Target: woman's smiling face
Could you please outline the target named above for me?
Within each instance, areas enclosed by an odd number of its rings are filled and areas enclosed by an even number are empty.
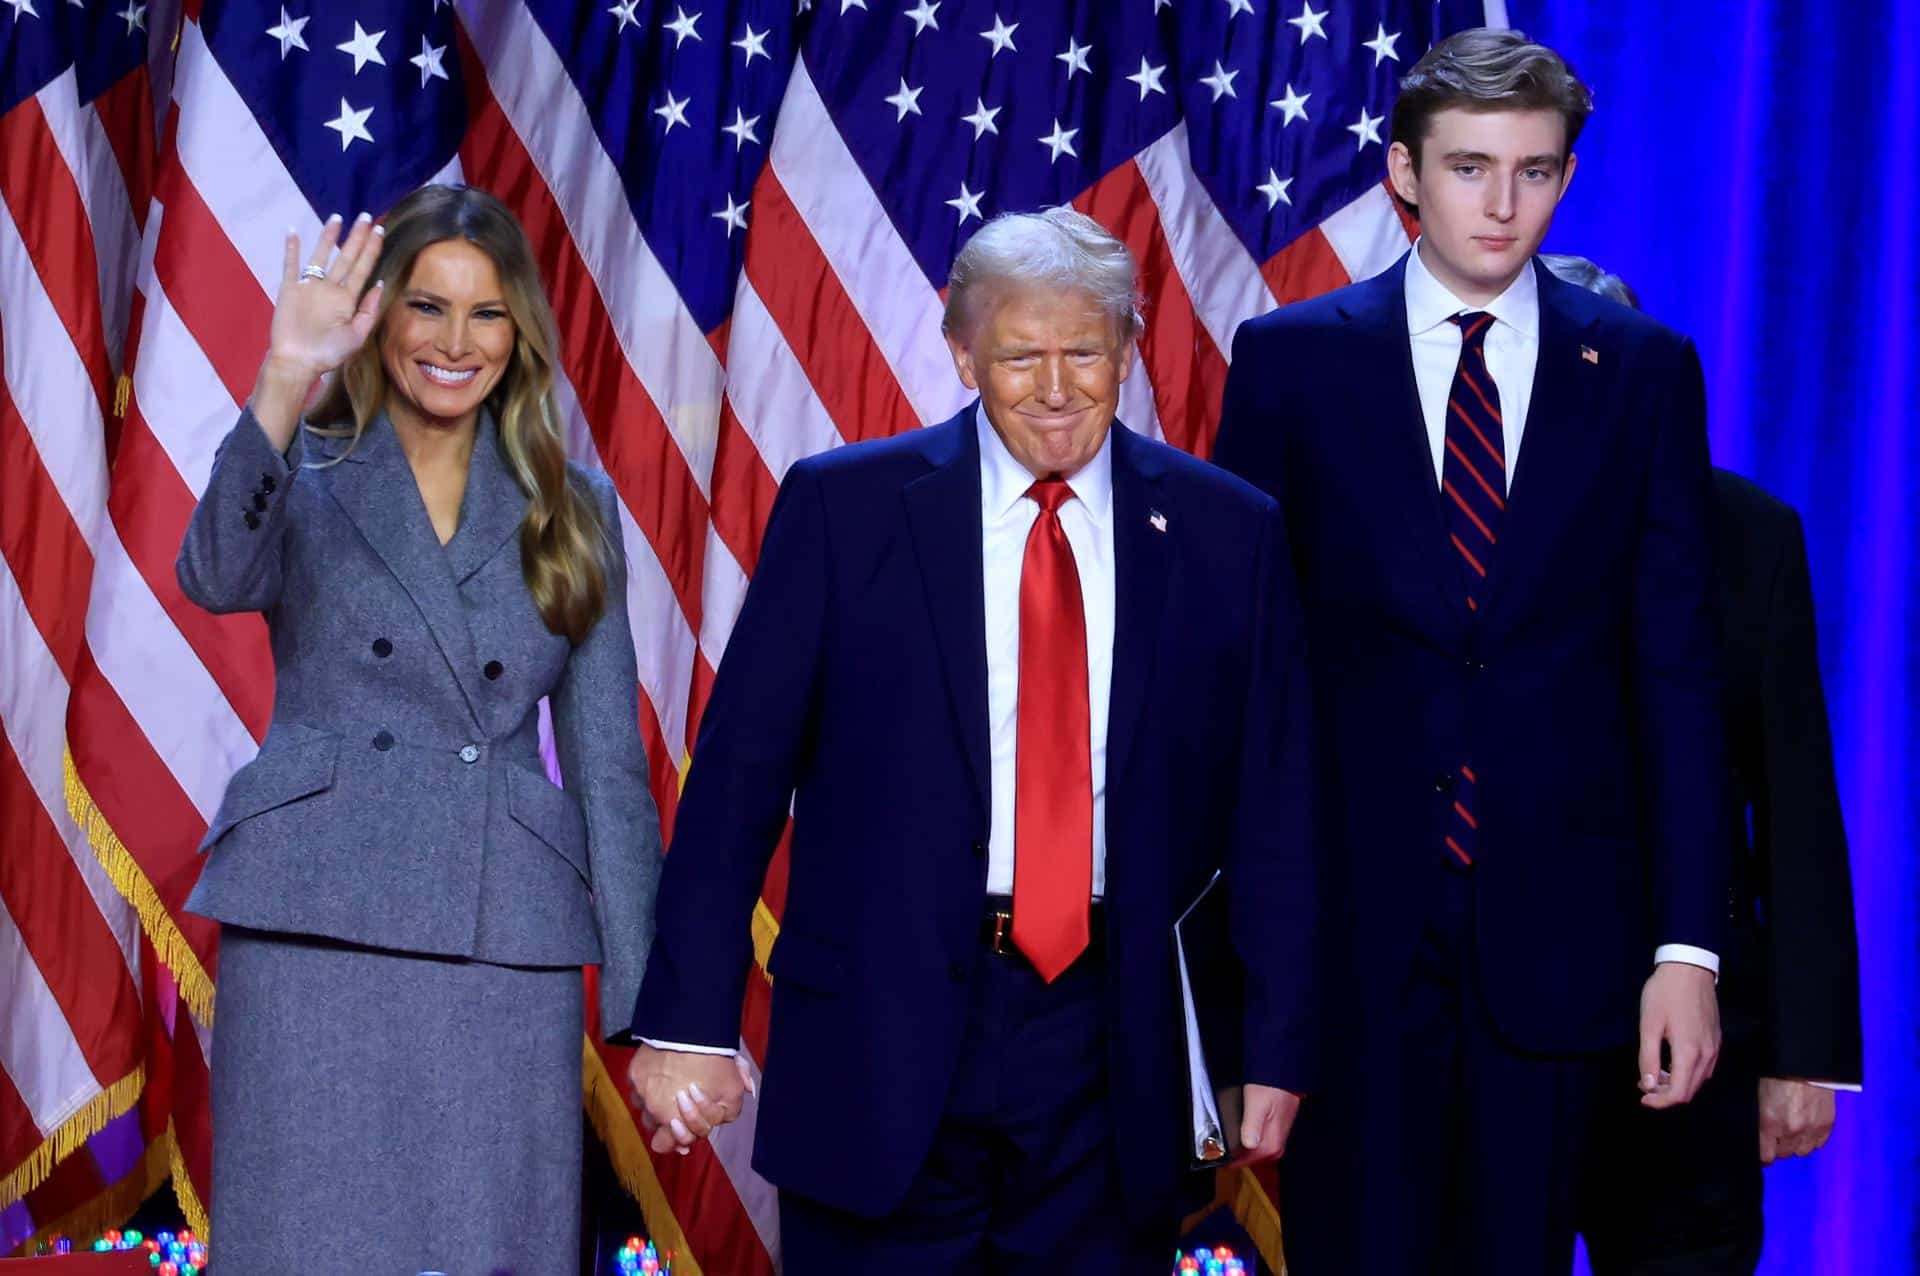
[[[418,254],[404,287],[386,314],[379,342],[389,384],[388,415],[395,420],[434,429],[469,425],[505,370],[515,347],[516,330],[494,262],[485,252],[463,239],[447,239],[431,245]]]

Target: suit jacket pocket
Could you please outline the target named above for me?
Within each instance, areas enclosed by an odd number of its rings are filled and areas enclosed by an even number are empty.
[[[211,847],[232,828],[248,819],[333,788],[339,745],[338,737],[318,735],[299,744],[262,751],[255,759],[238,770],[230,780],[219,809],[200,846],[201,851]]]
[[[847,972],[847,962],[838,949],[822,941],[790,929],[783,929],[769,957],[768,972],[777,987],[788,983],[823,993],[837,994],[843,991]]]
[[[520,824],[571,865],[584,881],[591,885],[590,863],[587,850],[585,820],[574,797],[545,778],[519,766],[508,765],[508,813]]]

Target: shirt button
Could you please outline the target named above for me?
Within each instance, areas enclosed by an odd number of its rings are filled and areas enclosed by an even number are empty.
[[[372,644],[372,651],[377,657],[384,658],[388,657],[392,654],[393,646],[390,640],[385,637],[379,637]]]
[[[477,746],[470,744],[461,748],[459,755],[461,762],[471,764],[477,761],[480,755],[480,750]]]
[[[380,751],[389,751],[393,746],[396,740],[388,731],[382,730],[374,736],[371,743],[373,748]]]
[[[504,667],[499,660],[490,660],[483,668],[484,676],[489,680],[497,680],[504,673]]]

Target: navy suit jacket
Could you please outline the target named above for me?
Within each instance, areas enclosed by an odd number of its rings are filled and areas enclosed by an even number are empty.
[[[768,966],[775,985],[754,1165],[776,1185],[844,1210],[877,1217],[899,1203],[932,1144],[981,965],[986,884],[990,778],[978,440],[971,407],[941,425],[804,459],[785,476],[751,585],[706,709],[661,886],[656,944],[636,1007],[636,1036],[722,1046],[737,1042],[755,899],[791,802],[791,870],[785,917]],[[1314,1056],[1315,885],[1305,766],[1304,662],[1290,567],[1274,502],[1235,478],[1115,424],[1112,439],[1117,610],[1108,750],[1105,991],[1115,1042],[1107,1059],[1115,1135],[1130,1202],[1164,1211],[1182,1194],[1190,1119],[1171,925],[1218,868],[1227,874],[1232,952],[1217,975],[1241,988],[1238,1043],[1215,1077],[1306,1089]]]
[[[1571,286],[1539,268],[1539,354],[1534,389],[1486,603],[1470,624],[1416,390],[1405,308],[1403,260],[1381,276],[1244,323],[1236,336],[1215,459],[1280,499],[1306,617],[1337,928],[1352,940],[1338,1001],[1359,1013],[1389,1013],[1412,963],[1449,816],[1454,767],[1471,757],[1477,776],[1475,940],[1482,993],[1496,1025],[1519,1048],[1552,1052],[1593,1050],[1631,1040],[1656,944],[1682,943],[1722,952],[1729,870],[1703,379],[1691,342],[1640,314]]]

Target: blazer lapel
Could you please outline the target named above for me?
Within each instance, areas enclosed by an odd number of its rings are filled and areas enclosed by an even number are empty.
[[[1489,574],[1486,625],[1491,626],[1502,620],[1514,597],[1521,597],[1550,556],[1555,535],[1569,511],[1566,497],[1577,489],[1584,469],[1583,446],[1591,437],[1586,418],[1601,372],[1598,363],[1583,359],[1581,349],[1592,349],[1592,329],[1598,317],[1585,303],[1586,296],[1539,267],[1539,344],[1533,390],[1511,483],[1500,552]]]
[[[471,636],[446,553],[438,541],[411,469],[384,414],[371,422],[357,444],[340,463],[323,470],[333,496],[418,607],[478,723],[483,702],[473,681],[478,675]]]
[[[1117,420],[1112,428],[1115,614],[1107,748],[1108,792],[1123,775],[1154,674],[1161,631],[1164,623],[1172,536],[1180,534],[1183,522],[1171,507],[1162,480],[1165,471],[1141,440]]]
[[[458,528],[444,549],[454,582],[459,586],[494,556],[522,524],[527,506],[527,498],[512,474],[492,414],[482,410]]]
[[[980,462],[970,406],[953,419],[923,431],[924,453],[934,469],[905,485],[904,499],[953,712],[984,811],[990,810],[990,787]]]
[[[1467,617],[1458,564],[1448,546],[1448,530],[1414,371],[1404,292],[1405,256],[1392,268],[1350,292],[1340,308],[1351,329],[1352,367],[1360,371],[1350,379],[1358,399],[1345,423],[1360,445],[1350,451],[1358,463],[1377,473],[1380,496],[1377,508],[1398,513],[1407,550],[1425,566],[1421,574],[1432,584],[1414,604],[1424,606],[1442,632],[1458,635],[1464,628]]]

